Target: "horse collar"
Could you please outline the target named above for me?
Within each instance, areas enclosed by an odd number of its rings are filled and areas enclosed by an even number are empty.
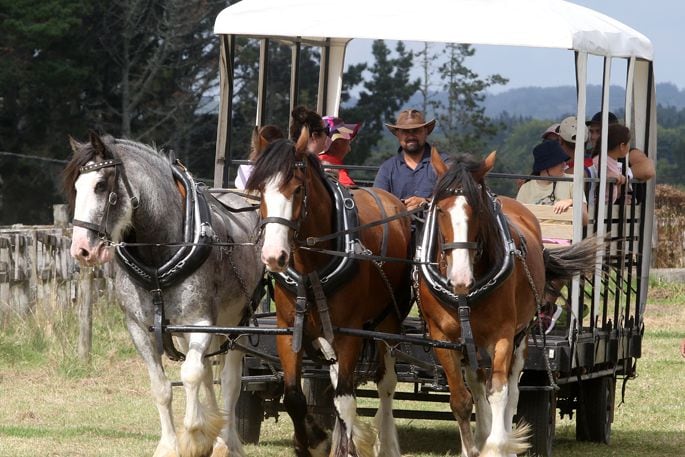
[[[469,306],[496,289],[511,273],[513,269],[513,255],[516,251],[516,247],[511,235],[508,223],[495,196],[490,194],[489,200],[493,208],[501,236],[501,240],[505,247],[505,256],[501,265],[493,265],[489,272],[479,279],[470,292],[465,296],[458,295],[451,292],[447,279],[438,270],[435,257],[436,249],[435,244],[438,237],[438,232],[436,210],[436,205],[432,204],[429,210],[419,246],[417,247],[416,258],[419,264],[419,271],[430,286],[431,291],[443,304],[456,308],[463,305],[465,299]],[[480,249],[479,243],[456,243],[458,248]]]

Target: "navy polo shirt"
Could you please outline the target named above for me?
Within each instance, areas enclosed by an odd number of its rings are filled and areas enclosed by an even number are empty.
[[[386,160],[380,167],[374,181],[374,186],[388,191],[401,199],[405,199],[412,196],[415,196],[427,198],[431,197],[437,180],[437,176],[430,162],[431,154],[431,147],[427,142],[424,146],[424,152],[421,160],[415,169],[412,170],[406,163],[404,159],[404,155],[401,148],[398,149],[398,154]],[[444,160],[446,160],[445,154],[440,153]]]

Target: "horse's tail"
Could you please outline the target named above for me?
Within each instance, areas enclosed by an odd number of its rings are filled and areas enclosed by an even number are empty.
[[[544,258],[546,278],[547,285],[550,281],[567,280],[571,279],[578,274],[590,274],[594,272],[597,262],[597,254],[603,248],[603,244],[599,238],[595,237],[589,237],[576,244],[544,250]]]

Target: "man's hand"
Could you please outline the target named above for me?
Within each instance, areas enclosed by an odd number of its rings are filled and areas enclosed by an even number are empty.
[[[427,198],[419,197],[415,196],[411,196],[403,200],[403,202],[409,211],[410,211],[418,207],[423,205],[427,205],[429,201]]]

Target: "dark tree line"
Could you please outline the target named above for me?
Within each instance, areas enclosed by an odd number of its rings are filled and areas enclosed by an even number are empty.
[[[51,204],[63,201],[59,180],[62,165],[54,161],[69,159],[68,135],[84,140],[89,129],[137,140],[172,150],[199,177],[213,177],[217,117],[215,96],[218,79],[219,42],[212,29],[218,12],[235,1],[199,0],[0,0],[0,224],[50,222]],[[488,87],[507,82],[501,75],[481,77],[468,68],[465,60],[475,52],[469,45],[450,46],[435,52],[427,46],[416,55],[399,41],[391,49],[383,40],[373,41],[371,62],[351,66],[344,72],[341,116],[348,122],[364,122],[348,159],[350,163],[376,165],[396,151],[397,143],[384,127],[418,92],[420,101],[416,107],[439,119],[439,126],[430,138],[448,153],[467,151],[479,154],[498,148],[498,170],[521,173],[531,160],[530,151],[549,122],[503,116],[496,119],[486,117],[482,105]],[[246,158],[256,113],[259,40],[237,39],[232,126],[234,158]],[[685,164],[685,110],[659,108],[659,182],[682,181],[678,172]],[[290,102],[291,47],[272,40],[265,120],[287,130]],[[301,45],[299,102],[315,108],[320,60],[319,48]],[[413,79],[411,71],[416,64],[423,69],[422,78]],[[440,104],[435,96],[438,90],[448,93],[447,101]],[[437,52],[444,53],[441,66],[437,66]]]

